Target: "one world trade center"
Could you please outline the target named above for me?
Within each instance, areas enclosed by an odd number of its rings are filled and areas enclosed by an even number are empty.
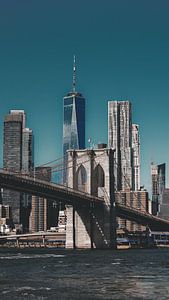
[[[66,184],[67,182],[67,150],[74,149],[84,149],[85,147],[85,99],[82,94],[76,91],[76,66],[75,57],[74,55],[73,70],[73,78],[72,91],[67,94],[63,99],[64,104],[63,115],[63,152],[64,160],[63,183]]]

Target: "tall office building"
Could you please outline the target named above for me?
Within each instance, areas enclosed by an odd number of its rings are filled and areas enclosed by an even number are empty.
[[[139,126],[136,124],[132,124],[132,116],[131,103],[128,101],[108,101],[108,138],[109,146],[115,149],[114,173],[115,181],[115,185],[116,197],[120,197],[124,203],[127,200],[127,204],[132,207],[136,207],[140,209],[140,203],[145,201],[146,207],[145,209],[147,210],[147,193],[144,191],[140,191],[140,149]],[[118,222],[119,226],[125,227],[131,231],[142,231],[144,228],[126,220],[118,218]]]
[[[34,164],[34,148],[33,133],[32,129],[27,128],[23,128],[22,135],[22,172],[25,173],[30,173],[31,170],[33,170]]]
[[[156,215],[159,209],[159,205],[161,201],[163,192],[165,188],[165,163],[158,165],[152,163],[151,166],[151,172],[152,190],[152,211],[153,215]]]
[[[140,189],[140,144],[139,129],[139,125],[135,124],[132,124],[132,164],[133,170],[132,174],[133,178],[132,180],[133,186],[132,190],[135,191],[141,190]]]
[[[166,165],[164,162],[163,164],[159,164],[158,167],[158,189],[159,195],[161,198],[161,196],[164,191],[166,184]],[[160,198],[159,200],[161,200]]]
[[[30,217],[29,228],[30,232],[46,231],[48,229],[53,226],[57,226],[58,215],[58,211],[59,209],[57,204],[55,201],[41,197],[36,196],[32,196],[32,205]],[[39,167],[35,168],[35,174],[36,178],[47,181],[51,182],[51,168],[49,167]]]
[[[108,141],[109,147],[115,148],[115,164],[114,168],[115,182],[115,188],[117,191],[132,188],[132,120],[131,103],[128,101],[109,101],[108,104]]]
[[[25,174],[29,174],[33,172],[34,164],[34,146],[33,133],[32,129],[27,128],[23,128],[22,135],[22,173]],[[20,213],[21,219],[21,223],[23,227],[23,231],[26,232],[30,231],[29,230],[29,218],[31,210],[31,204],[32,198],[30,194],[21,193],[21,209]]]
[[[73,73],[73,83],[72,92],[68,93],[67,96],[65,96],[63,100],[64,104],[63,128],[63,146],[64,166],[63,179],[63,183],[67,183],[67,173],[66,169],[67,163],[67,150],[72,149],[81,149],[85,148],[85,99],[82,95],[82,94],[77,92],[76,89],[76,69],[75,58],[74,56]]]
[[[27,169],[28,172],[32,164],[32,143],[27,143],[24,134],[25,131],[30,131],[29,129],[25,130],[25,112],[22,110],[11,110],[8,115],[5,116],[4,125],[4,133],[3,156],[3,165],[4,169],[11,171],[18,172],[22,172],[22,166],[26,166],[26,162],[30,161],[29,162],[29,166]],[[12,210],[12,214],[13,222],[16,228],[20,227],[21,224],[22,198],[20,193],[15,191],[4,189],[3,196],[3,204],[10,206]],[[32,131],[31,134],[32,137]]]
[[[4,137],[3,158],[3,167],[8,170],[13,171],[20,171],[22,167],[22,132],[24,127],[25,129],[25,114],[23,110],[11,110],[9,114],[5,116],[4,125]]]

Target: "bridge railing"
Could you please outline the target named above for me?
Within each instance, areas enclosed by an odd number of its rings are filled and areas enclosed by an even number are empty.
[[[35,184],[40,184],[51,189],[52,187],[55,189],[59,189],[67,192],[68,193],[72,194],[77,196],[77,195],[85,197],[102,202],[103,202],[103,199],[100,197],[94,196],[90,194],[83,191],[76,190],[72,188],[65,185],[58,184],[51,182],[43,180],[36,178],[33,177],[28,174],[23,173],[19,172],[16,172],[5,170],[1,168],[0,170],[0,174],[8,175],[14,178],[19,178],[19,179],[28,181]]]
[[[122,204],[118,203],[116,203],[116,206],[123,209],[127,209],[129,211],[136,213],[136,212],[141,215],[143,216],[147,216],[150,219],[159,221],[160,222],[164,222],[162,223],[166,222],[164,223],[169,224],[169,220],[163,219],[153,215],[148,212],[144,211],[142,211],[139,209],[133,208],[127,205]]]

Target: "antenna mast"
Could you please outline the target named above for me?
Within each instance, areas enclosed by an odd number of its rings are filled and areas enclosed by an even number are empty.
[[[73,59],[73,93],[75,93],[76,89],[76,58],[74,54]]]

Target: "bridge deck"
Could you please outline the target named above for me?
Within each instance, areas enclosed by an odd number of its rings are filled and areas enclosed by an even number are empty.
[[[66,204],[83,204],[88,205],[91,203],[103,204],[104,203],[103,199],[89,194],[84,192],[75,190],[69,187],[49,182],[38,179],[33,178],[27,175],[21,175],[11,172],[6,171],[1,169],[0,172],[0,185],[1,187],[11,189],[30,194],[39,196],[40,197],[62,201]]]
[[[11,189],[49,199],[53,199],[61,202],[68,205],[81,205],[90,206],[91,202],[97,205],[105,205],[104,199],[79,191],[60,185],[44,181],[39,179],[35,179],[26,175],[21,175],[0,169],[0,186],[4,188]],[[169,230],[169,220],[164,219],[156,217],[146,212],[116,203],[116,216],[133,221],[149,227],[150,229],[155,230],[164,231]]]

